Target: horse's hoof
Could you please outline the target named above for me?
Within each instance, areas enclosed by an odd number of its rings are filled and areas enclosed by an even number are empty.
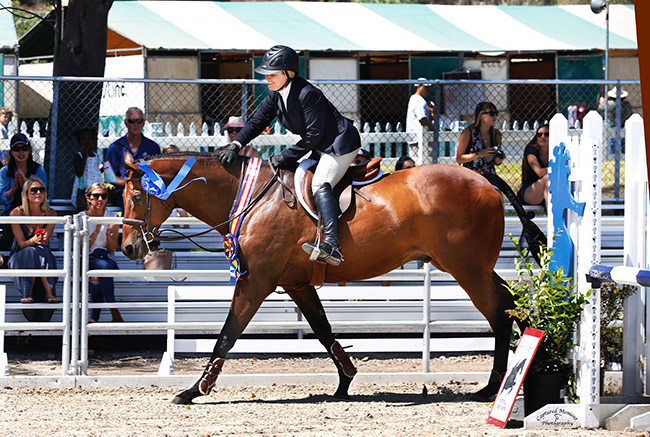
[[[477,402],[492,402],[495,400],[497,392],[499,387],[494,387],[488,384],[487,386],[477,392],[470,394],[470,400]]]
[[[346,392],[348,391],[343,391],[339,392],[338,389],[333,396],[334,397],[338,399],[347,400],[349,400],[350,399],[350,395]]]
[[[188,405],[193,404],[193,399],[201,395],[199,394],[188,390],[185,391],[177,395],[172,401],[173,404],[184,405]]]

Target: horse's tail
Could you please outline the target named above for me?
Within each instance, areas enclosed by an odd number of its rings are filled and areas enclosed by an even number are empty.
[[[520,200],[508,184],[496,174],[488,173],[482,173],[485,178],[492,184],[498,188],[506,195],[517,214],[523,226],[523,234],[528,244],[529,251],[537,263],[540,264],[539,254],[541,248],[547,247],[547,239],[545,235],[537,225],[532,220],[535,215],[533,211],[526,212]]]

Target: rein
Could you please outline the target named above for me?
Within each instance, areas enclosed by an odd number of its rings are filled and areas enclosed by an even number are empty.
[[[208,249],[197,243],[192,238],[204,235],[220,227],[228,224],[247,213],[256,205],[272,186],[277,181],[287,190],[292,194],[292,199],[296,199],[293,191],[281,180],[279,170],[271,166],[273,174],[256,196],[250,202],[246,208],[226,221],[213,226],[206,230],[188,235],[174,229],[161,229],[149,226],[149,222],[151,199],[152,195],[145,191],[146,203],[145,220],[123,218],[122,223],[132,226],[139,226],[141,232],[144,240],[147,245],[154,240],[165,241],[178,241],[186,239],[201,249],[212,252],[217,252],[221,250],[217,249]],[[242,164],[239,189],[243,181],[243,177],[246,160],[242,159]],[[173,232],[180,235],[175,237],[167,237],[161,236],[161,232]],[[164,200],[158,199],[171,211],[172,209]],[[230,210],[232,212],[236,206],[236,197]],[[142,179],[139,177],[135,178],[126,178],[127,181]]]

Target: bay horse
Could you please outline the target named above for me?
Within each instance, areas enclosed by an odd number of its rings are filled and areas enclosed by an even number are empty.
[[[327,266],[324,280],[329,283],[352,282],[379,276],[413,260],[432,263],[438,269],[451,274],[490,324],[495,336],[495,347],[493,369],[487,386],[473,395],[478,399],[487,400],[496,394],[506,369],[512,322],[504,310],[514,308],[513,299],[504,282],[494,271],[504,237],[504,206],[501,194],[482,175],[459,166],[435,164],[422,166],[389,174],[373,184],[359,188],[366,200],[358,198],[339,220],[340,241],[344,260],[338,267]],[[310,285],[315,265],[301,248],[302,244],[314,240],[317,230],[315,222],[297,202],[290,202],[293,172],[275,171],[264,160],[253,196],[258,198],[244,217],[239,234],[239,257],[244,275],[236,282],[230,310],[209,362],[200,379],[191,387],[176,396],[173,403],[190,404],[195,397],[208,394],[214,386],[227,354],[267,296],[274,292],[277,286],[282,286],[304,315],[316,336],[336,365],[340,381],[334,396],[345,397],[356,370],[349,357],[334,337],[332,330],[314,286]],[[239,190],[241,176],[249,158],[240,157],[231,167],[224,168],[216,156],[209,153],[191,153],[196,161],[182,182],[186,185],[163,201],[143,189],[143,169],[130,160],[124,165],[128,170],[125,188],[122,251],[131,260],[142,258],[148,252],[147,235],[154,236],[175,207],[181,208],[225,235],[228,231],[229,214]],[[191,154],[173,153],[150,158],[146,163],[168,186]],[[186,182],[202,176],[206,181]]]

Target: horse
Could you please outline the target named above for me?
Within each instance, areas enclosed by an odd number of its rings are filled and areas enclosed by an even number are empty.
[[[339,234],[344,261],[337,267],[326,265],[324,281],[330,283],[352,282],[379,276],[413,260],[432,263],[439,270],[450,273],[466,292],[475,306],[489,322],[495,337],[493,368],[487,386],[472,395],[477,400],[489,400],[496,394],[506,370],[512,322],[505,311],[514,307],[513,298],[504,281],[494,271],[504,237],[504,204],[500,192],[480,174],[459,166],[434,164],[391,173],[370,185],[358,188],[361,193],[339,219]],[[190,404],[198,396],[210,394],[228,353],[264,300],[280,286],[285,290],[301,311],[338,370],[339,382],[334,396],[346,398],[356,370],[348,355],[335,339],[329,322],[312,282],[315,265],[301,248],[303,243],[312,242],[318,232],[316,222],[292,197],[293,172],[272,169],[268,161],[263,161],[253,198],[240,226],[238,255],[244,274],[236,282],[230,310],[205,370],[195,385],[175,396],[173,404]],[[122,238],[122,252],[132,260],[141,259],[148,251],[148,240],[153,239],[174,208],[180,208],[226,235],[230,217],[249,158],[239,157],[236,163],[225,169],[213,153],[191,153],[195,163],[184,177],[182,187],[163,200],[143,188],[143,167],[127,157]],[[144,163],[168,185],[177,175],[190,155],[182,152],[151,157]]]

